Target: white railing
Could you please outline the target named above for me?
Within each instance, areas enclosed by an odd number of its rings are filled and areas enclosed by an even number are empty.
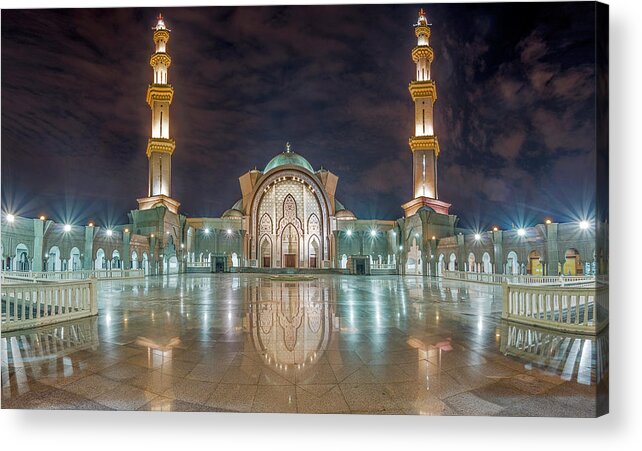
[[[1,288],[2,316],[2,332],[13,330],[31,328],[45,325],[94,315],[98,313],[96,290],[94,278],[89,280],[54,283],[41,283],[3,284]]]
[[[208,262],[187,262],[186,266],[189,268],[192,267],[200,268],[203,267],[210,267],[212,263]]]
[[[511,275],[458,271],[443,271],[443,277],[449,279],[496,284],[501,284],[540,285],[565,286],[569,285],[586,284],[595,282],[595,276],[547,276],[525,275]]]
[[[144,269],[100,269],[98,270],[57,271],[52,271],[36,272],[32,271],[22,272],[17,271],[13,272],[2,272],[2,277],[10,280],[41,281],[52,281],[83,280],[92,278],[99,279],[139,278],[144,276]]]
[[[372,263],[371,265],[371,269],[378,270],[376,269],[387,270],[395,270],[396,268],[396,264],[386,264]]]
[[[604,328],[608,323],[609,306],[608,287],[574,287],[514,285],[504,284],[502,317],[507,320],[530,325],[569,332],[595,334]]]

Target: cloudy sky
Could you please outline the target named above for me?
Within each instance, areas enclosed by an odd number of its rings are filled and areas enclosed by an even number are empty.
[[[168,49],[172,59],[169,78],[176,91],[171,109],[171,133],[177,144],[173,159],[173,194],[188,216],[218,216],[241,196],[237,177],[255,166],[260,169],[289,142],[317,168],[323,166],[340,176],[337,197],[360,218],[394,219],[402,216],[401,204],[412,198],[411,160],[408,139],[413,132],[413,107],[407,87],[414,70],[409,52],[416,43],[412,25],[416,21],[418,5],[367,6],[227,7],[142,9],[2,10],[2,208],[33,217],[42,213],[57,220],[126,222],[126,214],[147,191],[146,143],[150,132],[150,112],[144,98],[153,74],[148,62],[153,49],[151,28],[159,11],[172,31]],[[451,212],[460,215],[462,227],[540,223],[547,214],[560,221],[575,219],[592,210],[595,196],[595,95],[594,4],[588,3],[478,4],[426,4],[435,55],[432,72],[438,91],[434,126],[442,148],[439,160],[440,199],[452,203]]]

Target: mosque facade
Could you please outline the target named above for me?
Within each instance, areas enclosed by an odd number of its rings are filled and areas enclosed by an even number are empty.
[[[418,43],[410,52],[416,68],[409,90],[414,106],[414,134],[409,139],[412,162],[413,194],[402,207],[404,216],[396,220],[359,219],[337,199],[339,177],[326,168],[315,169],[289,142],[262,170],[251,169],[239,177],[240,197],[220,218],[188,217],[180,213],[180,202],[172,197],[172,154],[180,147],[171,136],[170,107],[175,93],[169,81],[170,56],[169,45],[171,32],[160,15],[153,31],[154,52],[149,60],[154,73],[146,98],[151,114],[151,130],[146,151],[149,164],[147,196],[137,199],[138,209],[130,211],[128,224],[107,228],[92,223],[82,226],[56,223],[43,217],[34,219],[5,214],[2,237],[2,269],[6,271],[66,271],[100,269],[143,269],[148,276],[184,272],[227,272],[329,271],[356,274],[398,274],[439,276],[445,269],[493,273],[548,274],[590,274],[607,267],[608,240],[596,240],[595,226],[578,231],[577,224],[546,223],[525,229],[474,233],[457,227],[458,217],[449,213],[450,204],[438,197],[438,162],[440,149],[433,122],[437,88],[431,72],[434,53],[430,45],[431,29],[423,8],[413,29]],[[600,237],[609,235],[600,227]]]

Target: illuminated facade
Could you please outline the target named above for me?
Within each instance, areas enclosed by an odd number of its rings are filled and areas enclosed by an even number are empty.
[[[109,228],[94,225],[76,226],[57,224],[50,220],[14,217],[2,227],[2,270],[25,271],[48,271],[84,269],[141,268],[149,275],[183,272],[325,270],[363,274],[439,275],[446,269],[500,273],[556,274],[605,273],[608,263],[608,229],[599,229],[598,250],[594,228],[579,232],[576,224],[547,223],[528,228],[520,235],[514,230],[473,233],[457,227],[458,217],[449,213],[450,204],[439,200],[437,162],[440,150],[434,127],[433,107],[438,95],[431,68],[434,56],[430,43],[431,29],[423,8],[414,27],[417,43],[411,53],[416,69],[409,89],[414,105],[414,135],[408,140],[413,156],[413,198],[403,205],[404,217],[396,220],[359,219],[336,198],[338,177],[326,168],[316,169],[288,143],[285,150],[270,160],[263,170],[252,169],[239,177],[241,197],[218,218],[188,218],[178,212],[180,203],[171,197],[171,158],[176,145],[170,134],[170,108],[174,92],[167,79],[171,60],[167,50],[170,33],[161,15],[153,29],[154,52],[149,61],[154,73],[145,98],[151,110],[151,133],[146,152],[149,161],[148,196],[138,199],[139,209],[129,212],[129,223]]]

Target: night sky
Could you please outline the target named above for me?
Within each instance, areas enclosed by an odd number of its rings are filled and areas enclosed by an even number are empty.
[[[286,140],[316,168],[323,166],[339,176],[337,198],[360,219],[396,219],[403,215],[400,205],[412,197],[411,153],[407,141],[414,131],[414,108],[407,88],[415,69],[409,53],[416,42],[413,29],[419,5],[364,6],[241,7],[45,10],[2,10],[2,209],[28,216],[46,215],[54,219],[82,224],[90,218],[104,224],[125,223],[127,211],[137,207],[136,198],[147,195],[147,160],[145,152],[152,117],[144,98],[153,73],[148,61],[153,52],[152,29],[159,11],[172,31],[167,49],[173,60],[168,79],[176,91],[171,108],[171,133],[177,144],[173,159],[173,197],[182,202],[181,212],[192,217],[218,217],[241,197],[238,177],[255,166],[261,170],[273,156],[284,150]],[[436,55],[431,70],[439,92],[435,108],[435,129],[441,149],[438,167],[440,199],[452,203],[451,213],[459,214],[462,227],[532,225],[549,215],[561,222],[587,215],[595,206],[595,16],[593,3],[424,4],[432,30],[431,44]]]

